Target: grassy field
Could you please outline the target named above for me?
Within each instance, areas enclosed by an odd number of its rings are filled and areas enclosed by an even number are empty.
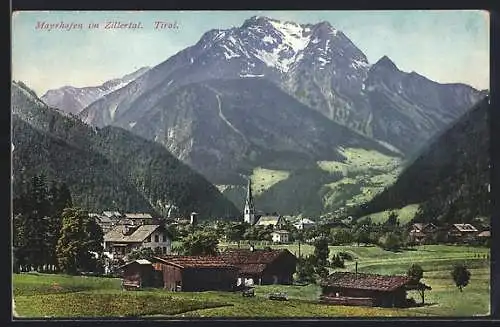
[[[290,174],[289,172],[285,171],[267,169],[258,167],[254,169],[252,176],[251,174],[252,190],[254,195],[257,196],[277,183],[288,178]]]
[[[413,204],[404,207],[400,209],[388,210],[381,212],[376,213],[360,218],[361,220],[370,217],[374,223],[383,223],[387,220],[389,215],[391,211],[397,212],[399,222],[403,224],[407,223],[413,219],[419,207],[419,204]]]
[[[19,315],[26,317],[79,317],[92,316],[155,317],[159,316],[178,317],[299,317],[402,316],[462,316],[485,315],[489,313],[489,289],[490,285],[489,262],[485,257],[490,254],[488,249],[462,246],[450,246],[431,245],[418,247],[413,250],[394,253],[372,246],[330,246],[330,257],[334,252],[344,251],[352,253],[358,260],[358,271],[387,274],[404,274],[412,263],[419,263],[424,269],[424,282],[433,288],[425,294],[427,305],[413,308],[397,309],[335,306],[316,303],[320,290],[318,285],[296,286],[271,285],[265,286],[256,286],[256,298],[243,298],[239,293],[213,292],[178,293],[161,290],[121,291],[119,279],[40,274],[14,274],[13,280],[16,309]],[[458,262],[466,263],[472,274],[470,284],[461,292],[454,286],[450,275],[451,267]],[[267,300],[268,294],[276,291],[287,292],[290,300],[284,302]],[[312,253],[312,246],[301,246],[301,253]],[[354,262],[347,262],[345,270],[354,271]],[[287,247],[294,253],[296,245],[288,245]],[[409,291],[409,295],[419,300],[419,296]]]
[[[346,200],[346,205],[355,205],[369,201],[373,196],[382,191],[384,187],[394,182],[400,172],[400,166],[401,162],[398,158],[387,156],[378,152],[354,148],[347,148],[340,152],[346,157],[346,162],[326,161],[319,161],[318,166],[325,171],[332,173],[335,172],[341,172],[344,177],[338,181],[324,185],[330,190],[324,194],[323,200],[326,207],[334,208],[339,206],[342,200]],[[346,186],[353,190],[347,191]]]

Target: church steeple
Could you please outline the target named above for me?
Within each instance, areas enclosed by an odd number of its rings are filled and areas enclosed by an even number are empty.
[[[255,222],[255,210],[253,200],[251,185],[251,181],[250,178],[248,179],[247,194],[245,203],[244,214],[244,221],[252,226]]]

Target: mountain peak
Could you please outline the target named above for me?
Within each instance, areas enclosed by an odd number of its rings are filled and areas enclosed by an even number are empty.
[[[399,70],[395,64],[388,56],[385,55],[377,61],[374,66],[375,67],[381,67],[386,68],[392,70]]]

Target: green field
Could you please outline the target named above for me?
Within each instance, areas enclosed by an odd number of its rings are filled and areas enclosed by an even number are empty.
[[[286,171],[276,170],[267,169],[258,167],[253,170],[253,174],[251,175],[252,189],[254,195],[257,196],[277,183],[288,178],[290,173]]]
[[[409,222],[414,218],[417,211],[418,211],[419,205],[417,204],[412,204],[399,209],[389,210],[368,215],[360,218],[362,220],[370,216],[374,223],[383,223],[387,220],[389,215],[392,210],[398,215],[398,219],[401,224],[405,224]]]
[[[367,202],[375,195],[382,191],[384,187],[393,183],[400,172],[401,159],[384,155],[376,151],[354,148],[342,149],[341,153],[346,157],[346,162],[328,161],[320,161],[317,163],[320,168],[330,173],[337,172],[341,172],[344,177],[336,182],[325,184],[329,191],[324,194],[323,201],[326,208],[334,208],[340,206],[342,201],[346,201],[346,205],[351,206]]]
[[[318,285],[296,286],[270,285],[266,286],[256,286],[256,298],[243,298],[239,293],[215,292],[176,293],[163,290],[121,291],[119,279],[39,274],[15,274],[13,278],[14,293],[17,313],[24,317],[46,317],[123,316],[134,317],[143,316],[194,317],[310,317],[387,316],[462,316],[485,315],[489,314],[489,292],[490,284],[489,261],[483,257],[489,254],[489,249],[460,246],[429,245],[417,247],[413,250],[394,253],[372,246],[330,246],[330,257],[334,252],[345,251],[352,253],[358,262],[358,271],[387,274],[403,274],[412,263],[419,263],[424,269],[424,282],[434,288],[425,294],[427,305],[413,308],[399,309],[336,306],[316,303],[320,290]],[[461,292],[454,286],[450,275],[451,267],[458,262],[466,263],[472,273],[470,284]],[[288,293],[290,301],[269,301],[266,295],[277,290]],[[312,246],[305,245],[300,247],[303,254],[312,253]],[[354,262],[347,262],[345,270],[354,271]],[[284,246],[293,252],[297,250],[297,245]],[[409,295],[419,301],[419,296],[409,291]]]

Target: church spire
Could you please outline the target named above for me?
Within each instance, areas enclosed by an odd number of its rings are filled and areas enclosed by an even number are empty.
[[[252,225],[255,223],[255,208],[254,208],[252,192],[251,185],[251,181],[249,177],[248,181],[247,190],[247,195],[245,203],[244,214],[244,221]]]

